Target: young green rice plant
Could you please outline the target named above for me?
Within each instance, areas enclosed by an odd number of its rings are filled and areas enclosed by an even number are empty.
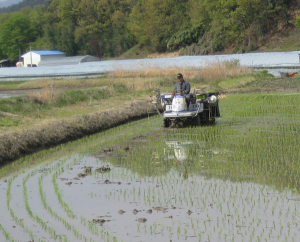
[[[79,239],[84,238],[84,241],[87,241],[87,238],[78,232],[78,230],[64,219],[55,212],[52,209],[47,203],[45,193],[44,193],[42,184],[43,178],[43,177],[48,174],[44,174],[39,177],[39,191],[43,206],[53,217],[59,221],[64,225],[66,229],[71,230],[75,236],[75,237]],[[84,218],[80,218],[82,219],[80,220],[85,222]]]
[[[4,225],[0,224],[0,230],[4,235],[7,241],[8,240],[14,242],[16,241],[10,234],[3,226]]]
[[[75,214],[73,212],[69,207],[68,204],[63,201],[61,192],[60,192],[56,179],[63,171],[63,169],[59,171],[54,173],[52,176],[52,182],[55,189],[55,192],[57,196],[58,200],[62,206],[66,213],[68,217],[72,218],[76,218]]]
[[[16,216],[13,210],[10,205],[11,199],[12,198],[11,193],[11,189],[13,180],[18,176],[16,175],[15,175],[8,180],[7,195],[7,202],[6,200],[8,210],[9,210],[11,216],[16,223],[22,227],[25,232],[29,234],[29,235],[32,239],[35,238],[35,237],[32,231],[25,225],[24,221]]]
[[[60,237],[56,234],[55,230],[46,224],[46,222],[41,219],[38,215],[34,215],[29,205],[28,198],[27,188],[26,183],[27,181],[35,172],[31,173],[28,173],[26,177],[23,180],[23,189],[24,201],[26,209],[30,217],[34,219],[37,223],[39,223],[44,230],[48,232],[54,239],[57,238],[60,240],[58,241],[62,241]]]

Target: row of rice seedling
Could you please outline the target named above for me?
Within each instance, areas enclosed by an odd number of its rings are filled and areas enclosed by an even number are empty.
[[[62,161],[63,162],[59,162],[59,167],[55,167],[54,169],[47,169],[47,171],[41,175],[39,177],[39,193],[42,203],[44,207],[51,215],[53,217],[57,220],[61,222],[67,230],[71,230],[77,239],[84,241],[94,241],[91,237],[90,240],[88,240],[86,236],[81,234],[80,233],[75,226],[70,224],[67,220],[52,209],[51,205],[47,203],[46,195],[44,190],[43,189],[43,180],[45,176],[46,176],[56,168],[56,169],[60,169],[60,166],[62,166],[64,162]],[[71,212],[71,218],[75,218],[75,216],[68,208],[67,213],[68,216]],[[75,159],[74,159],[75,161],[77,160]]]
[[[73,218],[75,218],[76,217],[72,210],[69,208],[68,204],[63,201],[61,191],[60,191],[56,180],[59,174],[60,175],[64,170],[62,166],[59,171],[58,171],[52,175],[52,182],[55,189],[55,192],[57,196],[59,202],[63,208],[66,213],[68,217]]]
[[[37,241],[43,240],[42,238],[32,232],[24,220],[16,215],[13,209],[10,205],[13,198],[10,191],[13,185],[13,180],[25,172],[26,176],[23,180],[23,191],[24,203],[28,212],[36,222],[40,224],[43,228],[51,234],[53,239],[63,241],[68,241],[68,238],[56,234],[55,230],[42,219],[39,214],[34,214],[31,209],[31,206],[28,199],[28,190],[31,189],[27,185],[28,180],[42,170],[47,168],[47,172],[41,175],[39,181],[36,185],[39,189],[39,194],[41,202],[44,206],[56,219],[61,220],[62,224],[67,228],[71,228],[74,234],[86,241],[94,241],[92,238],[89,240],[85,236],[77,234],[75,226],[73,226],[62,217],[55,216],[55,212],[46,201],[45,193],[43,193],[42,181],[45,175],[47,174],[60,172],[60,170],[72,154],[79,152],[85,153],[88,150],[94,149],[98,150],[101,147],[105,146],[107,142],[113,143],[125,139],[129,136],[138,134],[141,130],[136,130],[136,127],[143,127],[145,122],[151,124],[145,129],[150,129],[152,126],[152,119],[149,120],[139,121],[134,124],[128,124],[123,126],[127,129],[127,134],[123,133],[120,137],[120,131],[123,128],[116,128],[102,133],[95,136],[88,137],[79,141],[74,142],[70,145],[64,145],[26,157],[1,169],[0,172],[1,177],[7,177],[7,174],[11,173],[15,173],[15,175],[8,179],[7,198],[7,208],[9,209],[11,216],[15,221],[18,224],[22,227],[24,231],[28,233],[29,237]],[[111,235],[106,231],[89,222],[87,225],[95,231],[96,229],[99,236],[108,241],[117,241],[115,237]],[[1,225],[1,229],[0,229],[8,240],[14,241],[13,237],[6,232],[5,226]],[[112,134],[118,137],[114,140],[110,140],[103,138],[100,143],[98,138],[107,137],[111,137]],[[61,161],[53,163],[53,167],[44,162],[50,162],[49,164],[57,160],[57,158],[62,156],[66,157]],[[34,168],[37,164],[44,164],[44,165]],[[29,170],[27,169],[33,166],[33,170]],[[42,232],[39,236],[43,236]],[[69,164],[70,167],[73,164]],[[73,149],[70,148],[72,145]]]
[[[39,215],[33,213],[29,204],[28,199],[28,195],[26,183],[30,176],[34,175],[34,173],[28,173],[26,177],[23,180],[23,187],[24,203],[26,207],[26,209],[30,217],[36,221],[37,223],[41,225],[41,227],[51,235],[51,239],[54,240],[62,241],[66,242],[69,241],[65,236],[59,235],[56,232],[54,228],[46,224],[48,223],[42,219]]]
[[[46,202],[45,194],[43,191],[41,180],[42,181],[41,177],[45,176],[48,173],[54,171],[61,168],[63,164],[68,160],[66,159],[55,163],[52,167],[44,166],[34,170],[27,174],[23,181],[23,188],[24,198],[26,209],[30,216],[46,231],[48,231],[52,237],[51,240],[68,241],[72,241],[67,236],[63,235],[58,235],[54,228],[48,226],[46,222],[37,215],[34,214],[29,204],[28,198],[27,185],[27,181],[32,177],[36,175],[41,171],[47,171],[43,174],[39,178],[39,193],[41,201],[43,205],[50,214],[57,220],[62,223],[67,230],[71,230],[76,238],[81,241],[95,241],[91,238],[89,239],[84,235],[80,234],[76,227],[73,226],[69,223],[62,217],[57,214]],[[42,211],[39,212],[42,213]]]
[[[57,182],[58,176],[62,175],[66,171],[73,167],[76,163],[80,161],[81,156],[77,157],[71,157],[67,160],[61,161],[54,169],[50,170],[45,174],[41,176],[45,176],[53,173],[51,177],[52,183],[59,202],[68,216],[72,219],[76,219],[77,217],[67,203],[63,199],[63,190],[65,189],[60,188]],[[114,241],[114,242],[118,241],[117,238],[95,224],[91,221],[87,220],[84,216],[80,216],[80,223],[85,227],[87,227],[92,234],[95,235],[105,241]],[[64,225],[72,230],[76,237],[79,235],[77,229],[69,223],[63,218],[57,215],[54,215],[55,211],[51,213],[59,220],[63,221]],[[86,241],[97,241],[97,239],[91,238],[89,239],[85,236],[81,235],[81,240]],[[42,184],[41,189],[43,192]],[[49,208],[51,206],[47,205]]]
[[[9,211],[12,218],[24,231],[25,232],[29,235],[31,239],[34,239],[35,237],[33,233],[25,224],[22,218],[17,217],[17,216],[14,211],[10,206],[12,197],[11,193],[11,189],[13,180],[18,176],[14,175],[8,180],[8,184],[6,192],[6,202],[7,208]]]
[[[69,218],[76,219],[76,217],[74,213],[67,203],[63,200],[62,188],[60,190],[57,181],[58,176],[62,174],[65,170],[72,168],[80,159],[83,156],[78,156],[80,157],[75,157],[72,159],[61,161],[59,164],[59,166],[55,167],[52,177],[52,183],[59,202],[63,208]],[[111,240],[112,237],[113,241],[118,241],[106,231],[105,230],[100,228],[91,221],[87,221],[86,217],[80,216],[81,224],[88,228],[92,233],[93,234],[99,236],[107,241]],[[76,237],[79,236],[79,234],[76,228],[75,227],[70,225],[65,219],[61,217],[56,214],[54,215],[55,212],[52,213],[58,220],[62,220],[64,224],[68,228],[72,230]],[[86,236],[81,235],[80,236],[82,240],[87,241],[95,241],[92,237],[88,240]],[[53,170],[49,170],[45,176],[51,173],[52,171]],[[40,189],[42,190],[42,185],[40,185],[41,187]],[[49,204],[47,206],[50,208]]]
[[[4,235],[6,240],[9,241],[15,242],[16,241],[12,236],[3,226],[3,225],[0,224],[0,230]]]
[[[24,182],[26,183],[26,180],[35,175],[37,175],[38,171],[42,171],[45,172],[40,175],[38,180],[39,186],[39,194],[43,205],[46,210],[57,220],[62,223],[67,230],[71,230],[77,239],[81,241],[95,241],[95,239],[91,238],[88,239],[86,235],[82,235],[75,226],[70,224],[66,219],[60,216],[53,210],[49,204],[47,204],[46,199],[45,191],[43,190],[42,181],[44,177],[52,173],[56,174],[61,172],[62,169],[70,167],[80,159],[80,157],[76,157],[71,159],[71,158],[60,160],[50,167],[46,163],[46,166],[43,166],[38,169],[36,169],[32,172],[28,174],[25,178]],[[100,229],[95,225],[89,221],[88,226],[91,231],[92,228],[93,233],[110,242],[110,238],[115,238],[107,232],[102,229]],[[46,226],[44,222],[35,214],[34,219],[38,221],[45,230],[49,230],[52,233],[56,232],[54,230]],[[66,203],[61,199],[62,203],[68,208],[66,211],[67,214],[70,213],[72,214],[71,218],[76,218],[76,217]],[[29,205],[28,201],[25,201],[28,212],[32,215]],[[65,241],[70,241],[66,236],[62,239]],[[55,239],[61,240],[60,236],[56,236]],[[58,190],[58,187],[53,187],[57,190]],[[28,196],[26,192],[25,198]],[[26,184],[24,184],[25,189],[26,188]],[[86,219],[82,217],[81,219]]]

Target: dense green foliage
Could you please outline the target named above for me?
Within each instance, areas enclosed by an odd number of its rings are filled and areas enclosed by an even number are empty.
[[[34,41],[38,35],[37,30],[38,29],[34,29],[30,22],[30,18],[24,13],[19,13],[15,12],[9,16],[5,22],[1,25],[0,42],[2,53],[7,56],[11,59],[14,60],[18,59],[18,54],[19,54],[18,50],[23,51],[31,41]]]
[[[30,45],[33,49],[58,49],[65,52],[69,55],[88,54],[100,57],[109,57],[118,56],[137,44],[152,51],[170,51],[182,49],[182,54],[204,54],[220,52],[229,47],[234,47],[237,52],[251,51],[263,44],[267,36],[273,35],[279,26],[286,29],[291,23],[293,10],[297,5],[297,1],[277,0],[172,0],[99,0],[92,1],[86,0],[48,0],[46,5],[39,5],[32,9],[28,7],[22,9],[17,13],[4,13],[0,15],[0,25],[1,57],[16,60],[20,49],[23,52],[27,51]]]

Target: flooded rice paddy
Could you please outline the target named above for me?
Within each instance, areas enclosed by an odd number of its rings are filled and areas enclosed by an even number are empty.
[[[300,96],[294,93],[290,95],[274,93],[274,95],[258,94],[231,95],[220,101],[221,117],[214,126],[188,127],[177,129],[162,129],[162,121],[157,117],[141,120],[64,145],[28,156],[0,170],[0,241],[176,241],[297,241],[300,236],[299,156]]]

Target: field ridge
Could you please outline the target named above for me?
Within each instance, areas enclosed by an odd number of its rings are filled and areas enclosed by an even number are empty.
[[[40,150],[64,143],[89,135],[109,129],[125,123],[131,121],[146,117],[149,111],[153,111],[154,107],[150,106],[148,101],[144,100],[136,100],[129,103],[125,108],[121,108],[92,113],[78,116],[67,121],[56,121],[49,125],[36,128],[32,128],[29,130],[25,130],[19,133],[0,135],[0,165],[3,165],[24,155],[30,154]]]

